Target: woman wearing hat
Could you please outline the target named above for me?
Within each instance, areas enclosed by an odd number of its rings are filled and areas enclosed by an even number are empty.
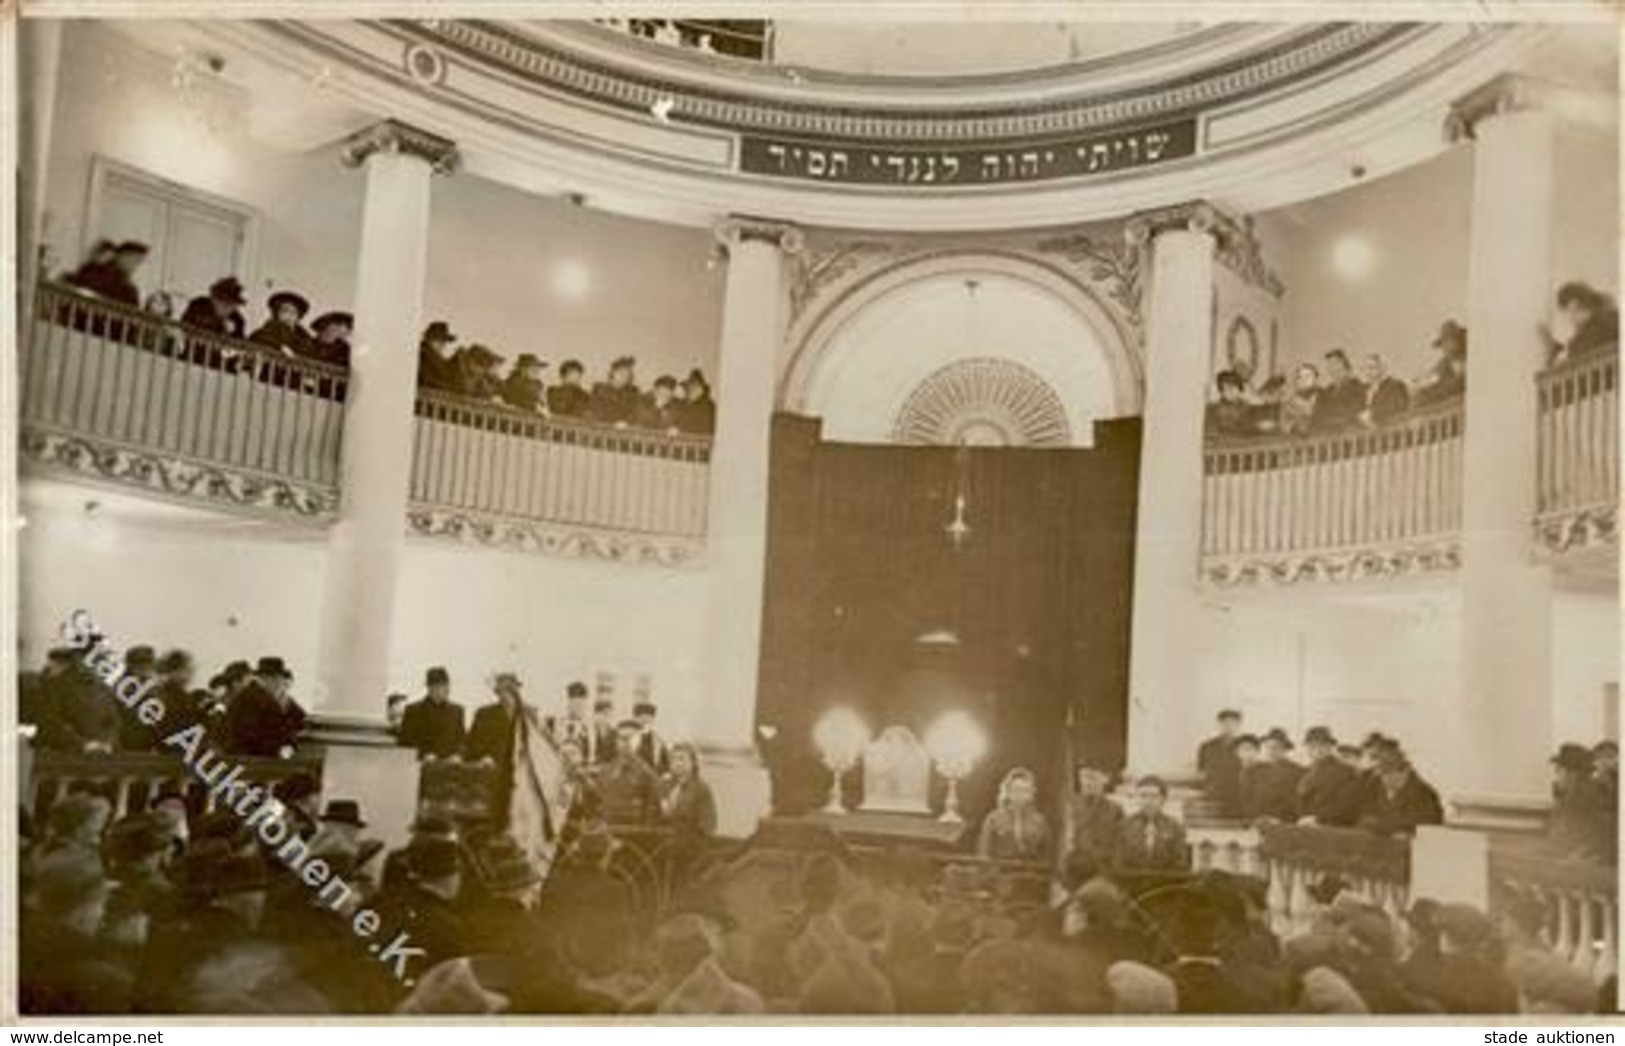
[[[268,298],[269,317],[252,335],[250,340],[259,345],[272,349],[285,358],[314,357],[314,340],[302,323],[311,306],[306,298],[292,291],[278,291]]]

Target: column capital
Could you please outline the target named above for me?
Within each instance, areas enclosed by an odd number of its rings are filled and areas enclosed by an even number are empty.
[[[1130,217],[1123,229],[1129,247],[1146,247],[1165,231],[1187,231],[1209,234],[1221,249],[1231,248],[1244,243],[1250,236],[1250,223],[1237,218],[1210,201],[1198,200],[1137,213]]]
[[[751,242],[768,243],[790,256],[799,254],[805,250],[806,244],[804,231],[796,225],[751,217],[730,215],[715,224],[713,234],[717,242],[726,249],[741,243]]]
[[[1444,122],[1445,137],[1451,144],[1474,139],[1479,124],[1485,120],[1510,113],[1543,109],[1549,97],[1551,86],[1528,76],[1504,72],[1451,103]]]
[[[426,161],[435,173],[450,174],[457,170],[460,164],[460,155],[454,141],[392,119],[386,119],[354,133],[345,140],[341,152],[341,160],[348,167],[359,167],[372,155],[383,153],[412,155]]]

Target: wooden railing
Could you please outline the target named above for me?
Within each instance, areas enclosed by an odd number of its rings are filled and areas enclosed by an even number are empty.
[[[1203,556],[1235,557],[1347,552],[1447,538],[1458,532],[1461,525],[1463,406],[1456,402],[1419,411],[1382,428],[1324,435],[1213,442],[1206,447],[1203,510]]]
[[[150,802],[167,785],[176,787],[187,796],[191,809],[199,814],[214,810],[218,800],[178,755],[128,752],[100,754],[84,754],[34,749],[27,778],[20,781],[22,803],[42,824],[52,804],[76,789],[104,796],[113,805],[113,819],[147,809]],[[324,763],[318,755],[298,754],[288,759],[237,758],[243,768],[240,779],[247,785],[269,786],[303,773],[321,783]]]
[[[1410,887],[1410,840],[1403,837],[1386,837],[1358,830],[1310,826],[1276,825],[1259,828],[1259,856],[1269,881],[1268,898],[1273,930],[1281,934],[1298,934],[1308,930],[1318,905],[1310,891],[1322,879],[1333,875],[1344,880],[1350,893],[1398,918],[1408,908]]]
[[[197,331],[60,285],[45,284],[39,290],[21,366],[21,415],[24,428],[89,440],[114,449],[132,449],[201,464],[293,480],[320,487],[336,486],[347,376],[342,369],[306,360],[292,359],[244,341]]]
[[[1579,358],[1548,370],[1538,378],[1538,511],[1543,518],[1559,517],[1616,505],[1619,494],[1619,438],[1618,353],[1614,351]]]
[[[1618,870],[1597,862],[1559,858],[1543,848],[1543,840],[1508,836],[1491,836],[1489,867],[1492,909],[1519,898],[1535,900],[1545,910],[1545,940],[1555,953],[1598,982],[1618,971]]]
[[[574,421],[563,421],[441,393],[423,393],[418,402],[410,499],[418,506],[572,525],[697,538],[705,534],[710,443],[708,438],[674,435]]]

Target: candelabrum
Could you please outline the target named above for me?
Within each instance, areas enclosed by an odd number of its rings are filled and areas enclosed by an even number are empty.
[[[829,798],[822,812],[841,816],[848,812],[843,801],[844,776],[856,765],[869,741],[869,730],[856,713],[846,708],[835,708],[826,713],[815,727],[814,740],[825,766],[831,771],[832,777]]]
[[[964,823],[959,806],[958,785],[985,753],[988,740],[980,726],[964,712],[955,710],[945,713],[927,730],[924,742],[939,772],[948,781],[943,812],[938,819],[943,823],[956,825]]]

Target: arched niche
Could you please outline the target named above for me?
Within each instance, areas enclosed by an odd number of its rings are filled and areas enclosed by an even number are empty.
[[[986,397],[986,417],[1002,416],[997,400],[1050,401],[1064,411],[1064,423],[1025,428],[1051,434],[1037,445],[1090,445],[1093,421],[1140,413],[1140,367],[1131,336],[1087,287],[1040,262],[1017,256],[977,253],[933,257],[887,269],[843,293],[806,326],[787,367],[781,398],[784,409],[821,418],[826,439],[863,443],[919,442],[918,409],[923,398],[937,407],[945,435],[965,428],[959,419],[979,414],[977,397]],[[1023,430],[1023,424],[1006,424],[1005,432]]]

